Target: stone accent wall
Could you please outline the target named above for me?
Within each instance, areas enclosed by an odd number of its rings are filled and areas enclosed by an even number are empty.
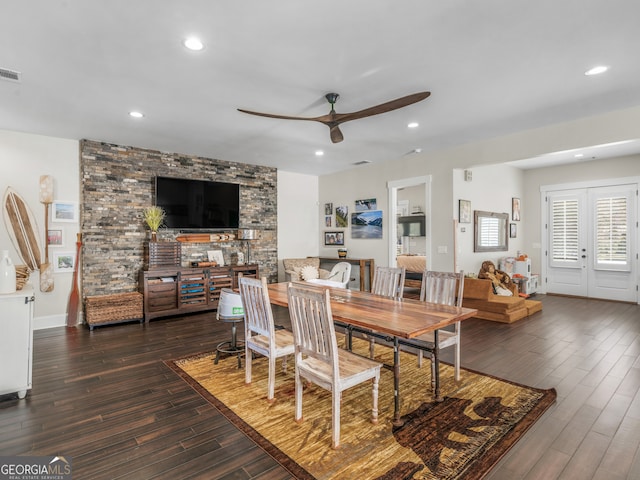
[[[277,281],[277,170],[272,168],[110,144],[82,139],[80,144],[81,208],[80,226],[83,242],[83,252],[81,260],[81,283],[84,296],[108,294],[138,290],[139,273],[143,266],[144,244],[149,238],[149,232],[142,218],[142,209],[153,204],[155,175],[227,182],[240,184],[240,228],[256,228],[259,232],[259,238],[251,242],[251,263],[259,263],[261,276],[267,276],[269,281]],[[205,258],[207,250],[222,250],[226,263],[235,263],[236,253],[240,250],[246,253],[245,244],[237,240],[217,243],[182,243],[183,256],[182,261],[186,266],[194,254],[203,254]],[[158,234],[158,241],[174,240],[179,231],[162,229]]]

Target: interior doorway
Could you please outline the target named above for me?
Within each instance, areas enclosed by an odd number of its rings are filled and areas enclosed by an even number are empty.
[[[424,201],[422,211],[424,214],[424,252],[426,256],[426,266],[429,267],[431,262],[431,175],[414,177],[401,180],[391,181],[387,183],[388,193],[389,199],[388,203],[390,212],[388,224],[389,240],[389,266],[397,266],[396,258],[398,251],[398,225],[397,218],[401,212],[398,207],[398,193],[401,189],[415,187],[424,187]]]

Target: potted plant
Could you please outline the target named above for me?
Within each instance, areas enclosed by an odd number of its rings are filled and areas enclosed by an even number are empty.
[[[151,206],[144,209],[143,214],[144,221],[145,221],[151,232],[151,241],[156,241],[156,237],[158,229],[162,226],[165,216],[165,211],[161,207],[157,206]]]

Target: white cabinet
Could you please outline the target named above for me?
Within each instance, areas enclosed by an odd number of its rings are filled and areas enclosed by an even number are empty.
[[[0,294],[0,395],[17,392],[20,399],[24,398],[27,392],[32,386],[33,331],[33,315],[34,293],[32,285],[25,285],[23,289],[11,294]]]

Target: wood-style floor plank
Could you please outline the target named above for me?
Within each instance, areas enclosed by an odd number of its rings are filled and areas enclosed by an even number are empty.
[[[155,320],[147,326],[134,323],[95,328],[91,333],[86,327],[41,329],[34,334],[33,388],[23,401],[12,395],[0,397],[0,455],[65,455],[72,458],[75,479],[165,479],[284,480],[292,477],[165,365],[164,361],[212,350],[230,336],[229,327],[209,313]],[[462,324],[462,366],[539,388],[556,388],[559,399],[488,475],[488,480],[579,479],[626,480],[640,478],[640,306],[627,304],[552,296],[538,296],[544,305],[543,311],[511,325],[472,319]],[[276,322],[288,326],[288,312],[278,307],[275,311]],[[444,361],[453,361],[450,349],[441,352]]]

